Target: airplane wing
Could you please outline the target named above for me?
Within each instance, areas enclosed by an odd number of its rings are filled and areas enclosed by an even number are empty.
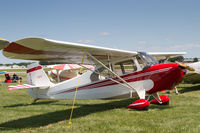
[[[9,41],[5,39],[0,38],[0,50],[7,46],[9,43]]]
[[[176,57],[185,55],[187,53],[185,52],[148,52],[148,54],[152,55],[156,60],[160,60],[165,59]]]
[[[75,43],[65,42],[52,40],[39,38],[25,38],[11,43],[3,50],[3,54],[7,57],[15,59],[37,60],[40,61],[52,61],[70,63],[81,63],[82,57],[84,53],[88,53],[96,58],[100,61],[104,63],[107,63],[108,57],[109,55],[109,60],[112,62],[117,60],[129,58],[137,54],[137,52],[128,51],[115,49],[99,47],[95,46],[81,44]],[[85,56],[84,64],[95,64],[95,63],[89,56]]]
[[[108,63],[108,55],[111,62],[122,60],[127,58],[131,58],[133,56],[137,54],[137,52],[114,49],[95,46],[82,44],[67,42],[53,40],[40,38],[25,38],[11,43],[5,48],[4,47],[3,53],[6,57],[16,59],[34,60],[43,61],[50,61],[70,63],[77,63],[77,64],[81,63],[83,53],[88,53],[90,54],[103,63]],[[180,56],[186,54],[185,52],[151,52],[147,54],[151,55],[158,60],[163,59],[167,59],[165,58]],[[95,63],[89,56],[85,56],[84,64],[95,64]]]
[[[49,87],[50,86],[34,86],[26,84],[22,84],[24,85],[12,85],[7,87],[9,88],[7,89],[12,90],[24,89],[29,88],[34,88],[45,89]]]

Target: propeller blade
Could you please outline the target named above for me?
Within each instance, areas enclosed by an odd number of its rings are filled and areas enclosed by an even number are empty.
[[[179,66],[186,69],[190,71],[195,71],[195,69],[191,67],[184,63],[175,62],[179,65]]]
[[[190,71],[195,71],[195,69],[189,66],[187,66],[187,69]]]

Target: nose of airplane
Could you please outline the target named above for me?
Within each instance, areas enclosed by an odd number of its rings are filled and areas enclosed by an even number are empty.
[[[165,64],[159,64],[155,65],[148,69],[159,71],[157,72],[160,72],[152,76],[151,78],[154,82],[154,87],[150,90],[147,93],[151,94],[160,91],[173,89],[175,86],[175,85],[179,84],[182,79],[186,73],[186,68],[182,67],[181,67],[176,63],[167,63]]]

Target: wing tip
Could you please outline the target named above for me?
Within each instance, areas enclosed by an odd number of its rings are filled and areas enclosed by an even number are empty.
[[[0,50],[6,47],[10,42],[7,40],[6,39],[0,38]]]

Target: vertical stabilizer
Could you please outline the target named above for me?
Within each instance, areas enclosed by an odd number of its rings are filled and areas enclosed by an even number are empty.
[[[48,77],[42,67],[42,66],[37,63],[34,63],[27,66],[27,84],[29,84],[35,86],[49,86],[54,84],[52,83],[51,83]]]

